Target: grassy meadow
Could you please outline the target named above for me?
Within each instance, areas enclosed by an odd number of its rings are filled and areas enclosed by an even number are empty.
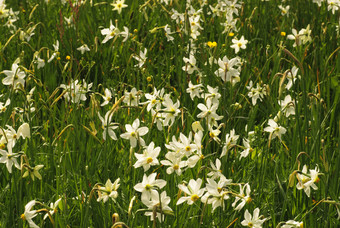
[[[334,0],[137,0],[0,0],[0,227],[253,227],[312,228],[340,227],[340,0]]]

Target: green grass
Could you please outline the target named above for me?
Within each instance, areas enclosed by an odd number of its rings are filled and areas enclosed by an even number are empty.
[[[236,18],[236,29],[224,33],[225,14],[213,16],[208,5],[216,6],[216,1],[207,1],[200,14],[202,30],[196,40],[189,36],[189,10],[185,1],[173,0],[169,6],[159,1],[137,1],[127,0],[121,14],[112,10],[111,1],[88,1],[82,5],[52,1],[47,4],[42,0],[20,1],[6,0],[6,8],[18,12],[15,31],[5,26],[8,17],[0,18],[0,65],[1,79],[6,77],[3,71],[10,70],[15,60],[20,58],[19,66],[26,72],[25,86],[18,89],[0,83],[0,102],[12,101],[6,110],[0,113],[0,127],[6,131],[10,125],[16,130],[23,122],[30,125],[30,137],[18,139],[12,153],[22,152],[17,159],[21,169],[14,168],[10,174],[5,164],[0,164],[0,227],[30,227],[20,216],[24,213],[26,204],[32,200],[42,202],[34,205],[33,210],[46,208],[60,198],[59,209],[49,219],[43,220],[44,209],[32,220],[40,227],[113,227],[112,215],[117,213],[121,222],[130,227],[241,227],[246,209],[252,214],[256,207],[266,220],[262,227],[279,227],[289,220],[303,222],[305,227],[338,227],[340,214],[340,155],[340,129],[339,106],[340,84],[339,35],[337,31],[339,11],[334,14],[327,10],[327,3],[323,2],[321,7],[311,1],[244,1]],[[203,128],[202,157],[193,168],[184,168],[182,175],[166,174],[167,167],[160,164],[152,167],[147,171],[133,166],[137,160],[133,153],[143,153],[143,147],[130,148],[129,141],[120,137],[126,130],[125,124],[132,124],[137,117],[149,130],[143,138],[148,146],[152,142],[161,149],[158,160],[164,160],[169,150],[164,146],[171,142],[174,135],[178,141],[181,133],[188,137],[193,122],[200,121]],[[199,178],[203,180],[202,188],[206,186],[211,164],[218,158],[222,161],[221,173],[233,183],[225,188],[230,198],[224,201],[224,206],[215,209],[199,200],[192,205],[186,203],[175,205],[184,194],[177,186]],[[162,131],[157,130],[156,121],[143,104],[132,107],[120,100],[126,91],[130,92],[133,87],[140,91],[141,102],[147,101],[144,95],[163,88],[174,103],[179,100],[180,112],[171,126],[164,126]],[[165,191],[171,200],[169,205],[174,215],[165,214],[163,222],[153,221],[143,214],[148,210],[134,186],[142,181],[144,174],[157,173],[157,178],[168,182],[158,193]],[[211,138],[207,121],[196,117],[201,111],[197,105],[206,103],[204,97],[191,99],[187,91],[189,80],[195,85],[201,83],[204,94],[208,92],[207,86],[216,87],[221,95],[217,114],[224,117],[218,122],[220,144]],[[219,64],[209,61],[210,56],[217,60],[226,56],[230,59],[238,56],[242,59],[240,81],[234,86],[214,74]],[[297,178],[290,186],[290,175],[298,175],[305,164],[310,169],[320,168],[318,190],[311,189],[310,197],[296,188]],[[61,84],[67,85],[74,80],[94,84],[85,94],[86,99],[74,103],[66,99]],[[98,202],[98,185],[103,186],[109,178],[113,182],[119,178],[120,182],[117,199]],[[103,44],[101,30],[110,26],[110,20],[122,32],[125,25],[131,34],[125,43],[119,35]],[[118,140],[101,137],[104,130],[97,113],[103,116],[112,109],[112,121],[119,125],[114,131]],[[293,48],[293,40],[286,39],[294,27],[298,32],[309,25],[311,30],[311,41]],[[241,185],[249,183],[251,200],[238,212],[232,205]],[[250,82],[266,85],[267,95],[254,106],[246,88]],[[277,123],[288,131],[279,138],[272,139],[264,130],[281,109],[281,116]],[[278,101],[283,99],[289,94],[295,101],[295,114],[285,118]],[[189,74],[182,69],[185,64],[182,57],[189,58],[189,52],[193,50],[200,73]],[[254,131],[253,151],[245,158],[239,159],[243,146],[242,140],[248,137],[248,131]],[[220,159],[226,137],[233,128],[239,137],[235,145]],[[298,78],[289,91],[284,88],[288,80],[281,81],[293,66],[299,67]],[[42,179],[24,177],[28,161],[30,167],[44,165],[40,172]],[[233,39],[242,36],[248,41],[246,48],[237,53],[230,47]],[[142,67],[134,67],[139,62],[134,58],[147,48],[147,59]],[[177,23],[171,18],[172,8],[184,14],[184,21]],[[34,34],[29,41],[20,38],[20,32],[34,27]],[[112,98],[107,106],[102,106],[105,88],[112,90]],[[38,70],[34,61],[35,51],[47,64]],[[163,28],[167,23],[171,29],[174,42],[168,42]],[[289,17],[281,15],[279,4],[290,5]],[[59,40],[58,56],[49,63],[47,61],[54,51],[53,45]],[[91,50],[82,55],[77,48],[86,43]],[[203,1],[191,0],[193,9],[199,10]],[[72,26],[67,25],[64,17],[73,16]],[[7,140],[2,136],[2,149],[7,151]],[[34,86],[35,90],[30,101],[26,97]],[[217,47],[208,47],[207,41],[217,42]]]

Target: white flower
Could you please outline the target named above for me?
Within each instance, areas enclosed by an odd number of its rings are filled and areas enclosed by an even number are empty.
[[[6,8],[5,0],[1,0],[0,3],[0,19],[3,18],[5,18],[9,16],[9,10],[7,9]]]
[[[101,106],[105,106],[106,105],[110,102],[112,98],[112,94],[110,90],[107,88],[106,88],[104,92],[104,95],[100,95],[103,97],[104,101],[101,105]]]
[[[221,95],[218,91],[218,87],[214,88],[208,85],[207,84],[208,93],[205,93],[204,95],[204,99],[208,100],[209,98],[214,105],[215,103],[218,104],[219,102],[219,98],[220,100]]]
[[[250,81],[248,86],[245,87],[249,90],[248,95],[248,97],[252,98],[252,104],[255,106],[257,102],[257,98],[258,99],[261,101],[267,93],[266,88],[266,84],[262,84],[264,85],[262,86],[261,87],[259,83],[257,83],[257,88],[253,87],[253,83],[254,82]]]
[[[153,173],[148,176],[145,175],[147,174],[144,174],[142,182],[135,185],[134,188],[137,191],[142,193],[142,194],[141,198],[143,202],[150,200],[152,197],[152,195],[158,194],[156,188],[162,189],[166,184],[166,181],[164,180],[158,179],[156,180],[157,173]]]
[[[5,77],[2,81],[3,84],[6,85],[12,86],[15,88],[19,87],[20,85],[23,86],[25,85],[25,81],[26,73],[20,69],[20,68],[17,63],[13,63],[11,69],[12,70],[5,70],[1,73],[3,73],[8,77]]]
[[[231,184],[232,180],[228,179],[227,180],[224,176],[222,177],[221,177],[218,183],[215,180],[208,178],[207,179],[208,184],[206,184],[207,193],[202,197],[202,202],[205,203],[212,204],[213,212],[217,207],[222,206],[223,210],[225,206],[224,201],[225,200],[229,199],[229,195],[225,188],[227,185]]]
[[[213,179],[216,179],[223,176],[224,177],[222,173],[221,166],[221,161],[217,158],[215,162],[215,164],[210,160],[211,171],[206,175],[210,177]]]
[[[245,138],[246,139],[243,139],[244,150],[240,153],[240,157],[239,159],[241,160],[243,156],[244,158],[247,157],[253,150],[254,149],[250,146],[249,141],[249,140]]]
[[[110,179],[109,178],[106,182],[105,186],[101,187],[98,188],[98,194],[99,196],[97,200],[98,202],[102,200],[103,200],[104,203],[107,202],[107,201],[110,197],[112,200],[117,198],[118,196],[117,188],[118,189],[120,185],[120,183],[119,185],[120,179],[121,178],[116,179],[113,185]]]
[[[108,28],[102,29],[101,32],[102,35],[105,35],[105,37],[103,41],[102,42],[102,43],[106,43],[108,40],[112,39],[112,38],[120,33],[119,29],[115,27],[112,23],[112,20],[110,20],[110,27]]]
[[[122,40],[122,42],[126,42],[127,38],[128,40],[129,34],[129,29],[125,26],[123,26],[124,30],[125,31],[120,32],[119,35],[125,38]]]
[[[292,87],[293,83],[295,83],[296,79],[300,78],[300,75],[297,76],[297,74],[298,70],[300,69],[295,66],[293,66],[291,70],[287,72],[287,76],[286,76],[288,80],[288,82],[285,88],[288,90]]]
[[[248,209],[246,210],[244,215],[245,219],[240,223],[244,226],[246,226],[254,228],[261,228],[263,223],[264,223],[266,219],[262,219],[261,221],[259,214],[260,212],[259,208],[256,208],[253,213],[253,217],[249,212]]]
[[[131,106],[138,106],[140,102],[140,98],[139,91],[135,90],[137,89],[133,87],[130,92],[126,91],[124,93],[124,99],[123,101],[126,105]]]
[[[57,39],[56,44],[53,44],[54,50],[53,54],[52,55],[48,60],[48,64],[49,63],[59,54],[58,50],[59,52],[59,42]]]
[[[135,153],[135,157],[137,158],[137,162],[134,164],[134,168],[137,168],[143,166],[144,170],[144,172],[148,170],[149,170],[150,166],[157,165],[159,164],[159,162],[157,158],[160,152],[161,148],[159,147],[154,148],[155,146],[154,142],[151,142],[148,147],[145,148],[142,154]]]
[[[297,182],[296,188],[299,190],[303,189],[307,196],[310,197],[310,187],[311,187],[315,190],[319,189],[318,188],[315,184],[316,183],[319,181],[319,176],[318,178],[319,172],[319,168],[317,167],[313,170],[309,170],[309,175],[307,172],[307,167],[308,166],[304,165],[302,170],[301,173],[297,174],[298,184]]]
[[[114,7],[112,10],[117,10],[118,12],[119,15],[124,7],[125,8],[129,5],[124,4],[125,2],[125,0],[117,0],[116,3],[114,3],[110,4]]]
[[[82,56],[86,51],[90,51],[90,50],[87,45],[88,44],[83,44],[83,45],[77,48],[77,50],[81,52]]]
[[[191,30],[196,30],[200,29],[200,30],[204,29],[200,26],[200,16],[198,15],[194,16],[190,16],[189,18],[189,22],[191,27]]]
[[[338,0],[328,0],[327,2],[328,6],[328,8],[327,6],[328,11],[332,11],[332,14],[335,14],[335,11],[338,11],[340,7],[340,1]]]
[[[303,222],[299,222],[292,220],[287,220],[289,221],[285,222],[285,224],[280,227],[282,228],[303,228]]]
[[[235,49],[235,53],[238,53],[241,47],[241,49],[246,49],[246,44],[249,42],[243,38],[245,37],[243,35],[240,40],[234,39],[232,39],[232,43],[233,43],[230,47],[234,49]]]
[[[5,112],[7,109],[7,107],[10,103],[10,99],[7,99],[5,103],[1,102],[0,103],[0,113]]]
[[[145,63],[147,59],[146,54],[147,54],[147,50],[145,47],[144,51],[143,53],[140,49],[140,54],[138,55],[133,55],[133,58],[137,60],[138,62],[139,63],[134,66],[137,67],[141,68]]]
[[[144,201],[143,202],[148,208],[150,211],[145,213],[146,216],[150,216],[152,222],[154,219],[155,214],[159,221],[160,222],[164,220],[164,214],[171,214],[172,210],[168,205],[170,202],[170,197],[166,195],[166,191],[163,191],[159,196],[158,191],[157,194],[152,194],[150,200]],[[154,215],[154,211],[156,211],[156,212]]]
[[[145,145],[145,141],[140,137],[148,133],[148,129],[147,127],[143,127],[139,128],[140,122],[138,118],[136,118],[132,125],[128,124],[125,125],[126,130],[127,132],[120,135],[123,139],[129,139],[130,141],[131,147],[133,147],[133,148],[137,146],[137,140],[143,146]]]
[[[194,100],[195,96],[196,97],[200,98],[202,96],[200,95],[203,90],[201,88],[204,86],[201,84],[193,85],[191,81],[189,81],[189,85],[187,89],[186,88],[186,92],[190,94],[191,99]]]
[[[166,170],[167,174],[171,174],[175,171],[177,175],[181,175],[182,173],[182,168],[186,167],[187,166],[186,161],[182,161],[181,158],[176,155],[176,153],[172,152],[168,152],[165,156],[165,158],[168,160],[163,160],[162,159],[161,164],[165,166],[169,166]]]
[[[40,58],[39,55],[39,53],[37,52],[34,53],[34,59],[35,57],[34,63],[37,64],[37,69],[43,68],[45,65],[45,60]]]
[[[54,202],[56,203],[51,202],[50,204],[50,208],[53,209],[49,211],[50,215],[52,215],[57,212],[58,207],[60,202],[61,202],[62,198],[60,198],[56,201]],[[48,214],[46,213],[43,218],[45,220],[48,216]]]
[[[240,62],[239,58],[236,57],[229,60],[227,57],[228,56],[224,56],[222,60],[220,58],[218,61],[219,69],[215,71],[215,75],[219,76],[225,82],[231,82],[233,86],[234,85],[241,80],[239,76],[240,74],[240,69],[239,67],[241,63]],[[233,68],[236,67],[238,68]]]
[[[251,190],[249,184],[247,183],[243,186],[243,188],[241,184],[239,184],[240,189],[240,193],[235,198],[235,200],[232,205],[235,209],[237,211],[240,211],[245,205],[247,203],[251,202],[252,198],[251,200],[250,194]],[[237,206],[236,205],[239,201],[241,202],[237,205]]]
[[[193,54],[190,54],[189,58],[183,57],[183,61],[184,61],[186,65],[182,67],[182,70],[186,71],[188,74],[192,74],[194,71],[198,71],[198,68],[196,66],[196,60]]]
[[[173,101],[171,99],[169,94],[168,94],[164,97],[164,101],[162,103],[165,107],[166,108],[162,110],[165,118],[163,124],[165,126],[170,126],[174,123],[175,119],[175,118],[180,112],[179,108],[180,104],[179,100],[178,99],[174,105]]]
[[[201,103],[196,106],[202,111],[197,116],[197,118],[207,118],[207,122],[210,122],[211,117],[212,118],[216,119],[220,119],[218,115],[216,113],[217,109],[219,104],[217,102],[213,102],[211,99],[207,99],[206,104],[206,105]]]
[[[21,136],[24,140],[27,136],[27,138],[30,138],[30,128],[28,124],[29,123],[23,123],[18,129],[18,131],[15,131],[12,126],[7,125],[5,126],[9,129],[5,131],[4,131],[0,129],[0,135],[2,135],[1,140],[0,138],[0,143],[7,143],[10,147],[14,147],[16,143],[16,142]]]
[[[291,115],[295,115],[295,106],[294,108],[295,103],[292,99],[290,95],[288,95],[283,99],[285,100],[279,101],[278,102],[281,107],[281,110],[284,112],[286,117],[289,117]]]
[[[61,83],[60,88],[62,88],[67,92],[64,94],[64,98],[68,101],[70,101],[73,103],[78,103],[81,101],[86,101],[86,93],[89,92],[93,84],[92,83],[88,84],[83,79],[83,83],[79,82],[78,80],[74,80],[72,79],[68,85],[62,84]]]
[[[145,96],[146,100],[147,99],[149,100],[141,104],[147,104],[147,109],[148,113],[152,108],[155,108],[155,110],[159,111],[161,107],[161,100],[163,100],[164,88],[160,89],[162,90],[157,90],[155,87],[154,90],[153,94],[146,93]]]
[[[5,163],[9,173],[12,173],[12,169],[13,163],[15,167],[20,170],[21,169],[19,164],[18,163],[16,159],[17,159],[20,155],[16,153],[12,153],[12,148],[9,144],[8,146],[8,151],[7,151],[0,149],[0,154],[3,156],[0,159],[0,163]]]
[[[112,131],[119,127],[118,126],[117,124],[112,122],[112,113],[110,109],[105,115],[104,119],[100,114],[98,111],[98,116],[102,123],[103,135],[103,139],[106,140],[106,134],[108,134],[113,140],[117,140],[117,138],[115,133],[116,132]]]
[[[268,124],[269,126],[265,128],[264,129],[265,132],[267,132],[271,133],[271,138],[273,139],[277,137],[281,140],[281,135],[286,133],[286,129],[283,127],[278,125],[273,119],[269,119]]]
[[[205,187],[201,189],[202,181],[202,179],[198,178],[197,180],[191,179],[189,182],[188,186],[181,184],[178,185],[179,189],[183,191],[184,193],[188,195],[189,196],[184,196],[180,198],[177,202],[177,205],[181,204],[186,201],[187,201],[188,204],[191,205],[202,197],[205,191]]]
[[[231,129],[229,134],[226,134],[226,141],[223,148],[222,147],[222,152],[220,156],[221,157],[225,156],[228,151],[233,147],[235,146],[237,141],[239,137],[240,136],[235,134],[235,130],[233,129]]]
[[[285,7],[281,5],[278,6],[278,7],[281,11],[281,15],[283,16],[287,15],[285,16],[289,16],[289,12],[290,6],[288,5]]]
[[[175,40],[173,39],[175,38],[169,35],[174,34],[170,31],[172,30],[170,29],[168,24],[166,25],[165,25],[164,29],[166,37],[168,42],[171,41]]]
[[[36,210],[32,210],[32,208],[35,204],[36,202],[37,201],[33,200],[31,201],[25,205],[25,210],[23,214],[21,216],[22,219],[27,221],[28,222],[30,227],[33,228],[39,228],[39,226],[38,226],[34,223],[32,219],[36,216],[37,216],[37,212]]]

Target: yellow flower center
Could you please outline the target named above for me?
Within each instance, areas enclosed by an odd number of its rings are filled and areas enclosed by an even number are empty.
[[[153,187],[151,185],[147,184],[145,187],[146,190],[149,190]]]
[[[148,157],[146,161],[149,165],[153,160],[153,158],[149,157],[149,159]]]
[[[122,4],[120,2],[118,5],[117,3],[117,8],[121,8],[122,6]]]
[[[150,102],[153,104],[154,104],[158,101],[155,99],[154,99]]]
[[[222,191],[222,188],[218,187],[217,189],[219,193]]]
[[[191,150],[191,147],[190,146],[186,146],[185,149],[187,152]]]
[[[25,215],[26,214],[22,214],[20,217],[22,218],[20,219],[26,220]]]
[[[248,227],[253,227],[254,226],[252,222],[249,222],[248,225]]]
[[[179,164],[178,166],[177,164],[173,166],[174,171],[175,170],[178,170],[179,168]]]
[[[199,197],[197,194],[193,194],[191,197],[191,200],[195,202],[196,201],[200,198]]]
[[[239,48],[240,47],[242,46],[242,43],[239,43],[237,44]]]
[[[131,132],[130,136],[131,134],[131,137],[136,137],[136,133],[135,132]]]

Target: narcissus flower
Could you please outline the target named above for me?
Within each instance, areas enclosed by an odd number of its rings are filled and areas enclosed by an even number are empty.
[[[124,4],[125,2],[125,0],[117,0],[116,3],[112,3],[111,5],[115,8],[111,9],[114,11],[114,10],[118,11],[118,14],[120,14],[123,8],[125,8],[129,5]]]
[[[232,43],[233,43],[230,47],[234,49],[235,49],[235,54],[239,52],[241,47],[241,49],[246,49],[246,45],[248,42],[248,40],[245,40],[243,35],[240,40],[234,39],[232,39]]]
[[[189,205],[191,205],[195,202],[199,200],[203,195],[205,191],[205,188],[201,188],[202,183],[202,179],[198,178],[197,180],[191,179],[189,182],[188,186],[179,183],[178,188],[188,195],[182,197],[177,201],[177,205],[181,204],[186,201]]]
[[[281,140],[281,135],[286,133],[286,129],[283,127],[278,125],[273,119],[269,119],[268,124],[269,126],[265,128],[264,129],[265,132],[267,132],[271,133],[271,139],[273,139],[277,137]]]
[[[16,153],[12,153],[12,149],[11,145],[8,145],[8,151],[7,151],[0,149],[0,154],[3,156],[0,159],[0,163],[5,163],[9,173],[12,173],[12,168],[13,164],[17,169],[20,169],[20,165],[18,163],[16,159],[20,156],[20,155]]]
[[[303,189],[307,196],[310,197],[310,193],[311,193],[310,187],[311,187],[315,190],[319,189],[318,188],[315,184],[316,183],[319,181],[319,170],[318,166],[313,170],[309,170],[309,173],[307,173],[307,167],[305,164],[302,169],[301,174],[297,174],[298,184],[297,182],[296,188],[299,190]]]
[[[259,208],[256,208],[253,213],[253,216],[250,214],[248,210],[246,210],[244,215],[245,219],[240,223],[244,226],[246,226],[252,228],[261,228],[263,223],[264,223],[266,219],[260,219],[261,216],[259,216],[260,210]]]
[[[120,33],[119,29],[117,28],[113,25],[111,19],[110,22],[110,27],[108,28],[102,29],[101,32],[102,35],[105,35],[105,37],[103,41],[102,42],[102,43],[106,43],[106,42],[114,37]]]
[[[24,213],[21,216],[22,219],[28,222],[30,227],[33,228],[39,228],[39,226],[38,226],[34,223],[32,219],[37,216],[37,212],[36,210],[32,210],[32,207],[37,203],[35,202],[37,201],[33,200],[26,204]]]
[[[161,150],[160,146],[155,148],[155,146],[154,142],[151,142],[148,147],[145,148],[142,154],[135,153],[135,156],[137,159],[136,163],[134,164],[134,168],[137,168],[143,166],[144,170],[144,172],[148,170],[149,170],[150,166],[157,165],[159,164],[159,162],[157,158]]]
[[[137,141],[139,141],[140,145],[144,146],[145,145],[145,141],[140,137],[146,135],[148,132],[148,128],[146,127],[140,127],[139,129],[140,122],[138,118],[136,118],[132,125],[128,124],[125,125],[126,130],[127,132],[120,135],[123,139],[127,139],[130,140],[131,147],[133,147],[133,148],[137,146]]]
[[[292,220],[287,220],[289,221],[285,222],[285,224],[280,227],[282,228],[303,228],[303,222],[300,222]]]
[[[5,70],[1,73],[3,73],[8,77],[5,77],[2,81],[3,84],[6,85],[13,86],[13,88],[16,88],[21,85],[22,86],[26,85],[25,84],[25,81],[26,73],[21,69],[17,63],[13,63],[11,69],[12,70]]]
[[[166,181],[161,179],[158,179],[156,180],[157,173],[153,173],[148,176],[145,174],[144,174],[142,182],[135,185],[134,188],[137,191],[142,193],[142,194],[141,198],[143,202],[146,201],[150,200],[152,197],[152,195],[158,194],[156,188],[161,189],[166,185]]]
[[[116,199],[118,196],[117,188],[118,189],[120,185],[119,183],[120,179],[119,177],[113,184],[110,179],[107,180],[105,186],[101,187],[98,188],[98,194],[99,196],[97,200],[98,202],[102,200],[103,200],[104,204],[109,198],[114,199]]]
[[[82,56],[86,51],[90,51],[90,50],[87,45],[88,44],[83,44],[83,45],[77,48],[77,50],[81,52]]]

